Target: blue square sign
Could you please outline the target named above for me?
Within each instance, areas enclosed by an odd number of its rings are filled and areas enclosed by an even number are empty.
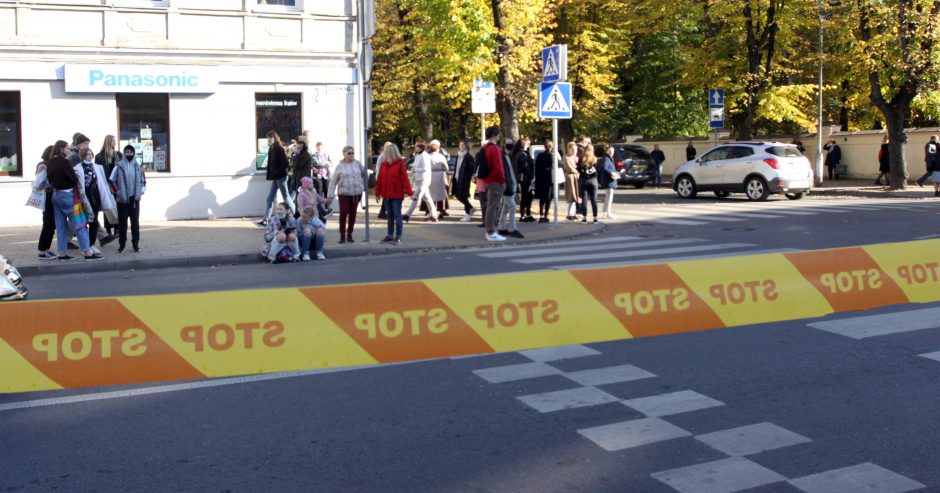
[[[539,109],[538,114],[540,118],[553,119],[571,119],[573,114],[572,93],[572,87],[570,83],[563,82],[548,83],[544,82],[539,84]]]
[[[567,78],[567,45],[555,45],[542,49],[542,67],[543,73],[542,82],[552,82],[565,81]]]

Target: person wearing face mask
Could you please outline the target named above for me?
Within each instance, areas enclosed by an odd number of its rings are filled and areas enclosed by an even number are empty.
[[[135,150],[132,145],[128,145],[124,148],[122,157],[118,160],[109,178],[115,189],[118,215],[119,247],[117,251],[122,254],[125,250],[127,237],[128,220],[130,220],[131,228],[132,244],[134,252],[140,252],[139,243],[140,238],[139,227],[139,206],[140,200],[146,189],[146,182],[142,167],[136,159]]]
[[[268,151],[266,179],[271,182],[271,187],[266,200],[266,209],[264,217],[257,224],[263,226],[267,223],[271,216],[275,206],[275,200],[278,190],[280,190],[284,203],[288,204],[292,215],[295,213],[293,202],[287,187],[289,164],[288,158],[285,150],[281,142],[280,136],[274,131],[270,131],[266,134],[268,141]]]
[[[99,220],[99,212],[106,208],[113,209],[115,206],[108,187],[103,181],[106,181],[104,167],[94,163],[95,152],[87,147],[79,151],[80,163],[75,166],[76,174],[83,179],[83,186],[90,208],[87,214],[87,225],[89,236],[90,249],[96,253],[101,254],[100,250],[94,246],[100,225]]]
[[[300,249],[297,232],[298,225],[292,214],[288,214],[289,208],[287,203],[279,203],[275,209],[275,213],[267,223],[264,235],[265,244],[261,253],[272,265],[281,261],[295,262],[300,260]]]

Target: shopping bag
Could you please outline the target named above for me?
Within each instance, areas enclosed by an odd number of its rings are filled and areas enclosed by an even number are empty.
[[[79,231],[87,225],[87,220],[82,203],[82,199],[77,189],[74,192],[75,198],[72,211],[72,226],[74,231]]]
[[[25,205],[35,207],[38,209],[43,210],[45,209],[46,192],[43,190],[37,190],[33,189]]]

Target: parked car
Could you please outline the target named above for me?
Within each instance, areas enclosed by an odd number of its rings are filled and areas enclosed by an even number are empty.
[[[615,148],[614,159],[615,165],[620,174],[619,185],[632,185],[638,189],[643,188],[648,181],[655,179],[656,169],[652,165],[651,152],[642,145],[630,144],[609,144]],[[604,155],[603,149],[604,145],[595,145],[595,153],[599,158]]]
[[[0,301],[9,301],[22,300],[26,299],[28,295],[28,291],[22,281],[22,277],[17,269],[5,258],[0,255],[0,286]]]
[[[776,142],[735,142],[711,148],[698,158],[680,165],[674,174],[673,188],[681,198],[694,198],[700,191],[712,191],[719,197],[726,197],[732,193],[745,193],[748,199],[754,201],[766,200],[770,194],[783,194],[790,200],[800,199],[812,188],[813,176],[809,160],[801,154],[795,145]]]

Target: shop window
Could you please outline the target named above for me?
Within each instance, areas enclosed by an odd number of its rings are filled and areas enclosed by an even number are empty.
[[[169,123],[168,94],[119,94],[115,97],[117,101],[119,124],[119,151],[129,144],[135,147],[137,157],[146,171],[170,172],[169,145]]]
[[[169,0],[111,0],[110,5],[117,7],[150,7],[152,8],[169,7]]]
[[[301,94],[258,93],[255,100],[256,108],[256,140],[257,144],[256,165],[257,169],[266,169],[266,161],[268,144],[266,135],[271,130],[275,131],[281,138],[283,144],[287,146],[291,139],[299,136],[302,132],[301,109]]]
[[[303,8],[303,0],[255,0],[256,5],[254,9],[256,11],[269,11],[273,12],[294,11],[301,11]]]
[[[0,92],[0,176],[22,176],[22,165],[23,159],[21,150],[20,119],[20,92]],[[40,154],[43,150],[37,149]]]

